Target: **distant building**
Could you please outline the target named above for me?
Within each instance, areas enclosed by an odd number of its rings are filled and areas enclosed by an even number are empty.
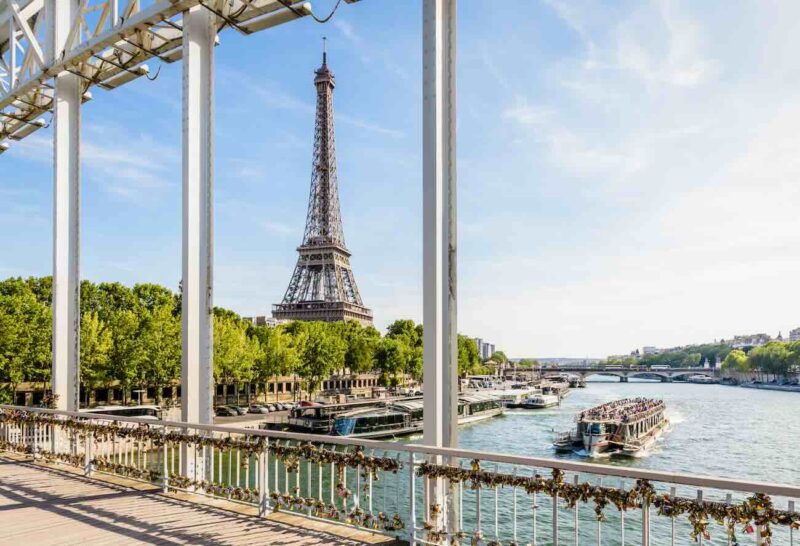
[[[800,341],[800,328],[796,328],[789,331],[789,341],[791,342]]]
[[[661,354],[662,350],[654,346],[644,346],[642,350],[642,354],[645,356]]]
[[[253,316],[251,317],[243,317],[243,320],[247,321],[256,326],[266,326],[271,328],[283,323],[290,322],[286,320],[276,319],[274,317],[262,316]]]
[[[740,349],[748,347],[757,347],[762,346],[771,341],[771,337],[763,332],[758,334],[750,335],[744,335],[736,336],[731,340],[730,345],[735,349]]]
[[[494,354],[495,350],[495,345],[491,343],[487,342],[481,338],[474,338],[479,355],[482,360],[487,360]]]

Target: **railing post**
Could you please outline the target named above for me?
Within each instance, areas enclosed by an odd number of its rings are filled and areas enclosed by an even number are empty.
[[[162,448],[162,489],[163,493],[167,493],[169,488],[170,465],[169,456],[169,451],[168,444],[165,439]]]
[[[411,546],[416,546],[416,510],[415,479],[415,468],[414,453],[409,451],[409,523],[408,528]]]
[[[88,477],[92,475],[93,471],[93,467],[92,446],[93,435],[90,431],[85,434],[84,447],[84,475]]]
[[[259,506],[259,516],[263,516],[267,513],[268,505],[267,460],[266,462],[267,450],[266,448],[258,454],[257,467],[257,477]]]
[[[644,500],[642,504],[642,546],[650,546],[650,504],[648,500]]]
[[[552,542],[554,546],[558,546],[559,542],[558,523],[559,523],[558,510],[558,504],[559,496],[557,492],[553,494],[552,508],[553,512],[552,523]]]

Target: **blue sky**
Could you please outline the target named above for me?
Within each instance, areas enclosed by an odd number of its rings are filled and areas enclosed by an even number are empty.
[[[719,2],[544,0],[511,3],[462,0],[459,7],[458,97],[459,213],[459,331],[489,339],[513,356],[603,356],[645,345],[669,346],[759,331],[775,333],[797,326],[800,225],[796,211],[800,198],[800,64],[796,59],[800,5],[792,1]],[[216,260],[215,303],[245,314],[264,314],[281,299],[291,273],[304,226],[311,162],[314,105],[313,70],[319,65],[321,36],[328,36],[330,63],[338,81],[335,96],[340,190],[345,233],[361,294],[381,327],[397,317],[421,318],[421,9],[418,2],[365,1],[343,7],[327,26],[306,19],[247,37],[226,30],[216,51]],[[94,90],[95,99],[83,108],[82,276],[95,281],[157,282],[176,288],[180,274],[180,64],[164,66],[157,81],[140,80],[113,92]],[[51,266],[51,134],[43,130],[0,156],[0,276],[49,274]],[[315,11],[326,14],[334,0],[316,0]]]

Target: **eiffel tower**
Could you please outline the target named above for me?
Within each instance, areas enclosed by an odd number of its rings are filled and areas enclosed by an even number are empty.
[[[356,320],[366,325],[372,325],[372,311],[363,305],[349,261],[351,255],[345,245],[339,202],[335,146],[333,103],[334,76],[327,65],[327,54],[323,48],[322,66],[315,72],[314,82],[317,94],[313,165],[306,225],[302,244],[297,248],[299,257],[288,287],[281,303],[273,305],[273,317],[277,319],[333,321]]]

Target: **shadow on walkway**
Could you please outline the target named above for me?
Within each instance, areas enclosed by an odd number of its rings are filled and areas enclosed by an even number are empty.
[[[47,519],[67,518],[87,525],[96,530],[96,540],[106,542],[110,532],[118,536],[121,542],[149,544],[269,544],[277,546],[302,545],[360,546],[366,543],[307,528],[294,527],[283,523],[235,513],[224,509],[171,498],[158,494],[157,488],[142,491],[78,476],[69,472],[30,463],[11,461],[4,459],[0,468],[0,502],[0,523],[0,527],[9,532],[17,545],[25,540],[24,536],[14,536],[15,521],[30,520],[30,510],[42,511],[42,527]],[[92,544],[92,538],[88,537],[81,544]]]

